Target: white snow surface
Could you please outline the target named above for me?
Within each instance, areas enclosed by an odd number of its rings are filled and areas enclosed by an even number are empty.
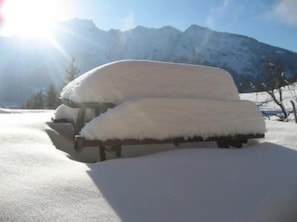
[[[266,92],[260,92],[256,93],[244,93],[240,94],[240,98],[245,100],[249,100],[254,102],[259,105],[260,110],[264,111],[276,111],[281,112],[281,111],[280,107],[276,104]],[[292,106],[290,101],[292,100],[296,102],[297,100],[297,96],[295,91],[291,89],[288,86],[283,89],[282,95],[283,99],[283,104],[287,111],[292,111]],[[275,93],[276,98],[279,98],[279,94],[280,93],[276,92]]]
[[[145,139],[149,138],[156,139],[162,139],[180,137],[190,138],[196,136],[206,138],[218,136],[230,136],[241,134],[260,134],[266,132],[265,123],[261,114],[258,108],[253,102],[247,101],[226,101],[198,99],[179,99],[157,98],[142,98],[127,101],[106,112],[95,118],[82,129],[80,134],[88,139],[96,139],[100,140],[115,139]]]
[[[57,108],[54,113],[53,119],[56,120],[63,120],[63,119],[71,121],[75,121],[77,117],[79,111],[80,110],[76,108],[72,108],[63,104],[58,107]]]
[[[58,107],[57,108],[54,113],[53,118],[55,120],[61,120],[76,121],[77,119],[78,114],[79,110],[78,108],[72,108],[63,104]],[[93,110],[89,109],[87,109],[85,117],[85,120],[88,121],[92,119],[95,115]]]
[[[189,98],[204,98],[213,99],[238,100],[239,96],[235,85],[231,76],[227,71],[217,68],[203,66],[152,61],[134,60],[126,60],[124,61],[119,61],[100,66],[82,75],[71,82],[62,89],[61,96],[64,99],[69,99],[74,102],[79,103],[87,102],[110,103],[118,104],[125,101],[138,97],[166,97]]]
[[[242,149],[221,149],[202,146],[195,144],[195,148],[186,148],[157,153],[140,157],[115,159],[93,164],[86,164],[74,160],[80,154],[73,151],[72,137],[66,138],[64,134],[67,130],[66,124],[52,124],[50,118],[54,112],[33,112],[23,111],[10,113],[6,110],[0,116],[0,176],[0,221],[102,221],[156,222],[163,221],[178,222],[182,221],[231,222],[297,222],[297,144],[296,140],[297,124],[272,121],[266,121],[268,131],[265,139],[258,143],[252,141]],[[93,148],[94,153],[98,154],[97,150]]]

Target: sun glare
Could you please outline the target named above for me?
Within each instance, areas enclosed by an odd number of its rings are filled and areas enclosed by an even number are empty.
[[[6,0],[3,5],[2,12],[5,21],[4,26],[2,32],[4,35],[21,37],[32,38],[43,40],[50,40],[52,37],[53,30],[57,21],[63,19],[63,8],[59,0]]]

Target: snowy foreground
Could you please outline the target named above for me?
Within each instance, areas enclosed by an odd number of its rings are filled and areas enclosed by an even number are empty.
[[[96,149],[88,148],[78,155],[74,150],[71,141],[71,128],[66,124],[54,124],[50,121],[53,111],[41,111],[40,112],[0,110],[0,209],[0,221],[103,221],[155,222],[162,221],[245,222],[269,222],[280,221],[284,222],[297,221],[297,124],[272,121],[266,121],[268,131],[264,140],[252,141],[244,149],[226,149],[210,148],[215,145],[211,143],[192,144],[191,148],[184,146],[181,150],[170,146],[144,147],[139,148],[131,147],[124,148],[123,158],[97,163],[83,163],[83,161],[90,161],[98,155]],[[161,149],[166,151],[152,153]]]

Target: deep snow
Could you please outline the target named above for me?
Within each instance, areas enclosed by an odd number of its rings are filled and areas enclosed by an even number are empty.
[[[226,71],[222,69],[204,66],[161,62],[143,60],[126,60],[124,61],[118,61],[100,66],[83,74],[64,87],[61,93],[61,98],[70,100],[77,103],[89,102],[106,103],[111,103],[118,104],[127,100],[137,98],[152,97],[199,98],[233,100],[238,100],[239,96],[236,87],[230,74]]]
[[[297,124],[272,121],[266,121],[268,131],[264,140],[252,141],[244,149],[225,149],[211,148],[212,144],[193,144],[193,148],[171,149],[167,151],[130,158],[137,149],[126,147],[123,158],[90,164],[83,163],[75,160],[85,160],[82,156],[88,153],[74,153],[71,140],[71,130],[67,124],[55,124],[50,121],[53,111],[37,112],[20,111],[12,113],[8,110],[0,110],[0,176],[0,221],[143,221],[187,221],[270,222],[279,221],[292,222],[297,220],[297,147],[296,136]],[[90,157],[98,155],[97,150],[90,148]]]
[[[265,123],[258,108],[253,102],[247,101],[228,101],[197,99],[153,98],[140,98],[125,102],[111,109],[95,118],[85,125],[80,134],[86,138],[91,140],[124,139],[164,139],[181,137],[188,138],[197,136],[205,139],[212,137],[257,134],[263,134],[266,132]]]

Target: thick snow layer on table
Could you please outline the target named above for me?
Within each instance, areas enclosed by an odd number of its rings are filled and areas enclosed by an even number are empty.
[[[53,118],[55,120],[61,120],[76,121],[77,119],[78,114],[79,110],[78,108],[72,108],[63,104],[62,104],[55,110]],[[88,121],[92,119],[95,115],[93,110],[89,109],[87,109],[85,117],[85,120]]]
[[[189,137],[200,136],[204,138],[219,136],[224,136],[240,134],[256,134],[265,132],[265,123],[259,110],[255,104],[249,101],[227,101],[194,99],[177,99],[155,98],[146,98],[131,100],[121,104],[105,113],[97,117],[87,124],[81,131],[81,135],[88,139],[96,139],[100,140],[115,139],[143,139],[148,138],[159,139],[163,139],[175,137]]]
[[[68,159],[69,154],[60,151],[61,147],[74,150],[71,135],[69,141],[63,139],[63,124],[53,124],[53,129],[47,125],[53,112],[31,113],[26,111],[0,114],[0,176],[0,221],[28,222],[39,221],[70,221],[83,222],[87,221],[114,222],[122,221],[137,222],[167,221],[174,222],[186,221],[233,222],[297,222],[297,145],[296,138],[297,124],[270,121],[266,121],[268,129],[267,135],[262,144],[249,144],[245,149],[226,149],[208,148],[173,150],[135,158],[123,158],[92,164],[81,163],[73,160],[74,156]],[[60,131],[56,131],[57,127],[61,127]],[[278,144],[273,143],[270,139],[274,140]]]
[[[237,89],[230,74],[226,71],[221,69],[210,67],[193,65],[148,61],[138,61],[133,60],[129,61],[121,61],[107,64],[94,69],[84,74],[65,86],[61,93],[62,99],[69,99],[76,103],[89,102],[99,102],[97,103],[107,102],[116,104],[137,97],[166,97],[189,98],[196,98],[223,99],[230,100],[239,99]]]

